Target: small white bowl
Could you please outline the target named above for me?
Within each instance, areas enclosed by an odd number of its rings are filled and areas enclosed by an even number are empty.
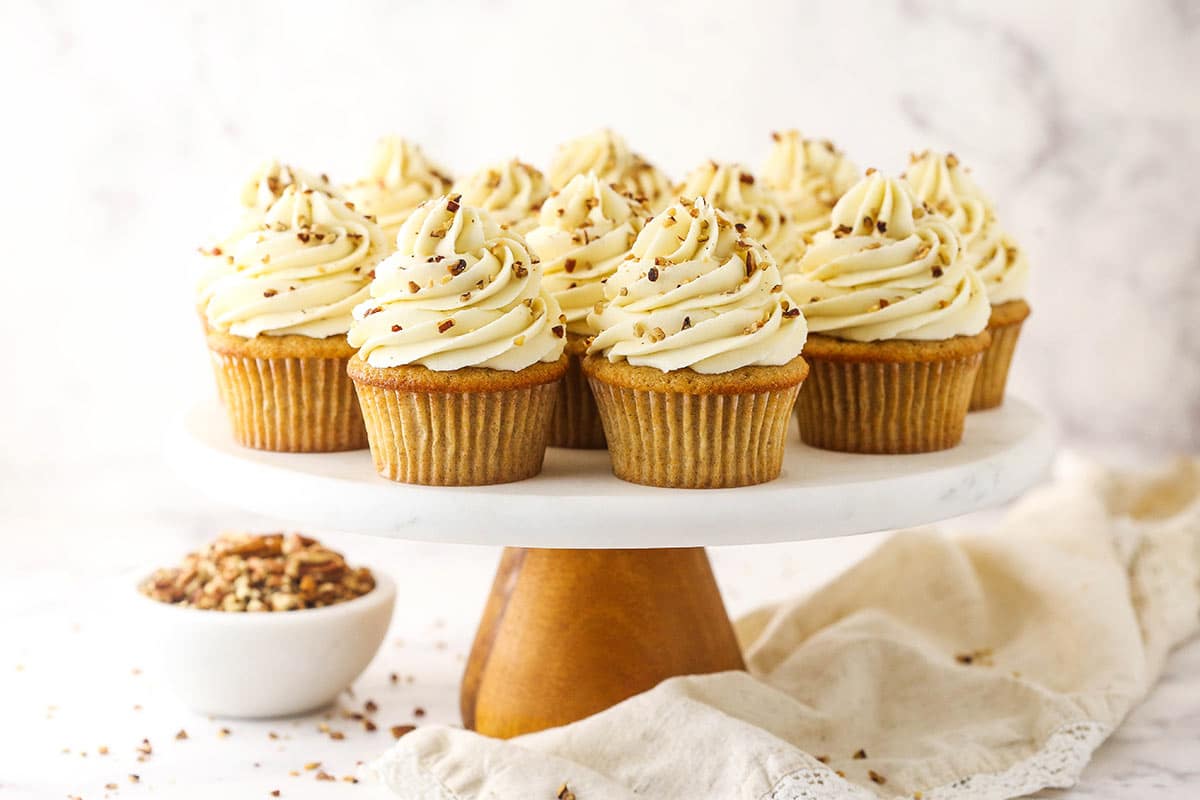
[[[386,576],[375,572],[375,589],[360,597],[327,607],[277,612],[228,612],[176,606],[151,599],[135,589],[137,610],[152,659],[183,703],[197,712],[214,716],[252,718],[287,716],[310,711],[330,704],[366,669],[385,637],[394,610],[395,584]]]

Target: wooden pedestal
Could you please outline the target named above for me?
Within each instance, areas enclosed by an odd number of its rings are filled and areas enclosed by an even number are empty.
[[[593,714],[673,676],[744,668],[742,657],[703,548],[623,550],[505,548],[463,678],[461,704],[464,726],[485,734],[505,738],[565,724]]]

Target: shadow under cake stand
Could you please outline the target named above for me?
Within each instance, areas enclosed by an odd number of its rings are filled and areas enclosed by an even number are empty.
[[[767,484],[723,490],[673,490],[632,485],[612,477],[607,452],[549,449],[541,476],[517,483],[480,487],[426,487],[393,483],[377,476],[367,451],[325,454],[286,454],[245,449],[234,443],[223,411],[215,400],[192,407],[173,434],[168,450],[178,471],[195,486],[234,506],[307,525],[422,541],[505,546],[462,681],[461,706],[464,725],[487,735],[507,737],[568,723],[601,710],[673,676],[745,668],[704,548],[708,546],[783,542],[853,535],[932,522],[997,505],[1018,496],[1045,475],[1054,453],[1054,437],[1046,417],[1020,399],[1009,397],[1001,408],[969,415],[962,445],[943,452],[901,456],[857,455],[818,450],[803,445],[792,425],[781,478]]]

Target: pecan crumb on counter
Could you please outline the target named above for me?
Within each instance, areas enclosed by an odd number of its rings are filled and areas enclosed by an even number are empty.
[[[156,570],[139,588],[142,593],[159,602],[207,610],[265,612],[319,608],[358,598],[375,588],[375,580],[369,569],[348,567],[342,555],[327,548],[314,539],[296,534],[275,533],[262,535],[227,532],[199,552],[187,555],[181,566]]]

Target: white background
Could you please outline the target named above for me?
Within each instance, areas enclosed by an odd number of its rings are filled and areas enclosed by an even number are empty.
[[[81,646],[65,635],[79,601],[225,527],[252,521],[183,490],[161,466],[161,433],[194,397],[212,391],[192,301],[196,246],[233,221],[239,186],[259,159],[276,155],[345,180],[357,176],[377,135],[394,131],[412,137],[456,174],[514,154],[544,166],[557,142],[602,125],[612,126],[676,178],[708,156],[761,165],[772,128],[793,127],[837,141],[859,165],[900,171],[910,149],[950,148],[972,167],[1033,263],[1032,318],[1026,327],[1013,378],[1015,389],[1050,411],[1074,445],[1160,452],[1200,447],[1200,211],[1200,4],[1184,0],[1048,3],[1037,0],[958,4],[900,0],[827,3],[388,3],[35,3],[9,0],[0,17],[0,76],[6,112],[0,120],[3,374],[0,385],[0,598],[28,632],[63,627],[51,636],[0,643],[0,684],[44,716],[45,692],[87,681],[89,663],[119,671],[101,616],[96,638]],[[440,581],[418,581],[400,595],[413,636],[443,618],[465,648],[493,553],[485,549],[365,544],[336,540],[401,579],[436,569]],[[720,552],[716,566],[735,612],[829,572],[867,546],[859,543]],[[58,796],[71,789],[72,769],[35,765]],[[34,670],[38,652],[78,658],[79,669]],[[452,603],[436,590],[468,582],[472,588]],[[6,676],[19,660],[39,689]],[[55,728],[35,740],[43,750],[67,735]],[[48,585],[69,592],[48,600]]]

